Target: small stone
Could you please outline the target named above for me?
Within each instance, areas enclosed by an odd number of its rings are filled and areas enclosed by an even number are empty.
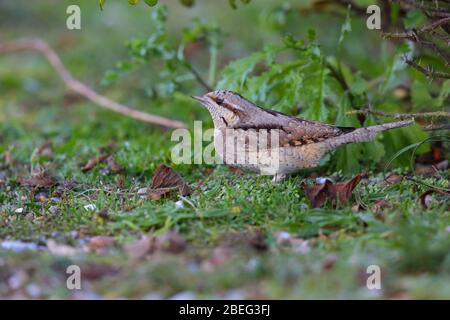
[[[87,204],[89,205],[85,205],[84,208],[84,209],[88,211],[92,211],[96,210],[96,205],[94,204]]]
[[[323,184],[327,182],[329,182],[334,183],[334,182],[331,178],[325,177],[317,177],[316,179],[316,183],[319,184]]]
[[[48,210],[49,212],[53,214],[57,214],[59,212],[59,208],[56,206],[50,206]]]
[[[53,238],[57,238],[61,237],[61,233],[57,231],[55,231],[51,233],[51,237]]]
[[[148,191],[148,188],[144,187],[145,188],[140,188],[137,192],[138,195],[141,196],[146,196]]]
[[[33,298],[36,298],[40,296],[42,292],[39,286],[34,283],[30,283],[26,288],[26,291],[29,296]]]
[[[290,244],[290,241],[291,237],[289,233],[285,231],[281,231],[277,233],[276,233],[275,237],[278,245],[286,245]]]
[[[24,208],[17,208],[17,210],[16,208],[14,212],[17,213],[23,213],[24,212]]]
[[[184,208],[183,202],[184,201],[180,200],[176,202],[175,203],[175,207],[179,209]]]

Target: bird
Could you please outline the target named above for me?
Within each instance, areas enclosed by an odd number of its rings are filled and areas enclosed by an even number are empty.
[[[368,141],[374,139],[377,133],[386,130],[407,126],[413,123],[414,119],[394,122],[359,128],[337,126],[292,116],[276,111],[259,107],[236,92],[225,90],[216,90],[200,96],[192,96],[192,98],[200,102],[209,112],[212,118],[214,126],[214,147],[221,160],[226,164],[257,172],[261,174],[273,176],[273,181],[277,182],[303,169],[317,167],[325,154],[345,144]]]

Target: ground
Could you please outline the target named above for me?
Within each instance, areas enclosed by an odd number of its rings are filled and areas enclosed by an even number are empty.
[[[272,183],[271,178],[238,171],[222,165],[174,165],[171,161],[171,130],[144,124],[104,110],[68,92],[44,59],[35,54],[0,56],[0,298],[45,298],[104,299],[127,298],[152,299],[168,298],[291,299],[332,298],[450,299],[450,215],[448,195],[437,192],[419,197],[432,186],[436,190],[449,189],[450,170],[417,175],[408,168],[384,167],[387,159],[381,159],[378,167],[366,168],[367,176],[357,185],[348,202],[333,206],[329,201],[322,207],[314,209],[302,186],[316,184],[316,177],[327,177],[337,181],[348,181],[353,176],[334,171],[327,165],[299,174],[279,183]],[[205,120],[204,125],[212,127],[208,113],[187,95],[178,94],[163,104],[154,104],[140,84],[150,74],[147,68],[125,76],[122,82],[112,87],[101,87],[101,75],[125,55],[124,40],[146,33],[149,20],[146,10],[132,13],[106,1],[110,9],[101,14],[93,1],[83,1],[83,32],[69,32],[65,28],[65,9],[44,1],[39,5],[2,4],[17,15],[0,19],[2,38],[11,39],[26,36],[44,36],[61,55],[64,62],[75,76],[109,97],[153,113],[173,117],[190,124],[195,120]],[[241,57],[273,39],[280,40],[277,33],[253,32],[255,28],[243,28],[234,21],[257,21],[259,7],[231,11],[226,1],[219,17],[222,27],[234,37],[225,47],[231,57]],[[141,196],[138,191],[151,185],[153,173],[159,164],[166,164],[180,174],[194,192],[181,198],[179,194],[157,200]],[[335,48],[343,18],[332,16],[324,24],[314,23],[312,14],[301,22],[313,24],[325,48]],[[352,49],[365,64],[372,64],[366,53],[379,37],[356,35],[352,43],[369,42]],[[80,266],[81,289],[69,290],[67,268],[72,265]],[[381,289],[370,290],[366,285],[377,265],[381,272]],[[177,23],[188,12],[176,3],[171,10],[176,33],[182,26]],[[207,66],[199,58],[195,62],[206,75]],[[197,13],[208,12],[203,5]],[[104,160],[95,164],[97,156]]]
[[[429,187],[408,180],[392,183],[385,182],[382,174],[371,174],[358,185],[350,202],[335,209],[328,203],[324,208],[313,209],[301,186],[303,182],[314,183],[311,173],[296,176],[277,184],[272,183],[270,178],[232,171],[224,166],[173,166],[194,190],[190,197],[157,200],[141,199],[136,191],[151,184],[152,173],[159,163],[170,164],[170,133],[96,109],[83,101],[77,101],[68,106],[30,108],[6,111],[19,114],[13,122],[1,126],[2,153],[9,155],[8,164],[3,160],[1,175],[1,239],[28,242],[44,245],[51,239],[58,245],[64,244],[79,251],[74,252],[55,249],[56,254],[44,250],[19,252],[1,251],[1,297],[38,297],[167,298],[176,296],[206,298],[216,297],[263,298],[449,298],[450,294],[448,285],[450,264],[449,247],[450,220],[447,200],[434,195],[427,209],[422,208],[418,196]],[[58,184],[68,189],[55,194],[62,187],[36,188],[23,186],[23,180],[29,178],[30,164],[46,166]],[[99,155],[105,148],[123,169],[120,173],[109,172],[107,164],[100,164],[85,173],[79,168],[91,158]],[[148,233],[168,242],[143,256],[127,247]],[[82,269],[82,290],[69,291],[66,287],[66,268],[74,263]],[[366,286],[369,265],[381,266],[382,290],[369,290]],[[91,238],[97,235],[113,237],[115,244],[92,248]],[[439,178],[422,178],[423,183],[444,187],[448,185],[448,172]],[[354,198],[368,207],[357,210]],[[380,199],[387,201],[381,207],[376,205]],[[38,125],[29,118],[41,119]],[[335,175],[340,181],[346,178]]]

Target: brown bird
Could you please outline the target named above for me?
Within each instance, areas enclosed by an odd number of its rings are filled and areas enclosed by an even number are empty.
[[[249,101],[235,92],[222,90],[217,90],[201,96],[192,97],[201,102],[208,110],[212,117],[214,125],[214,145],[217,153],[226,164],[237,166],[264,174],[274,176],[274,181],[282,180],[288,175],[303,169],[317,166],[321,158],[328,152],[344,144],[367,141],[373,139],[377,132],[405,126],[412,124],[414,120],[401,121],[361,128],[335,126],[291,116],[275,111],[262,108]]]

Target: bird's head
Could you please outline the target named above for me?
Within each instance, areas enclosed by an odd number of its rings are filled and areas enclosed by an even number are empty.
[[[241,117],[245,115],[245,104],[249,102],[238,94],[231,91],[217,90],[218,91],[213,91],[201,96],[193,96],[193,98],[198,101],[207,108],[211,115],[216,129],[231,127],[238,122]]]

